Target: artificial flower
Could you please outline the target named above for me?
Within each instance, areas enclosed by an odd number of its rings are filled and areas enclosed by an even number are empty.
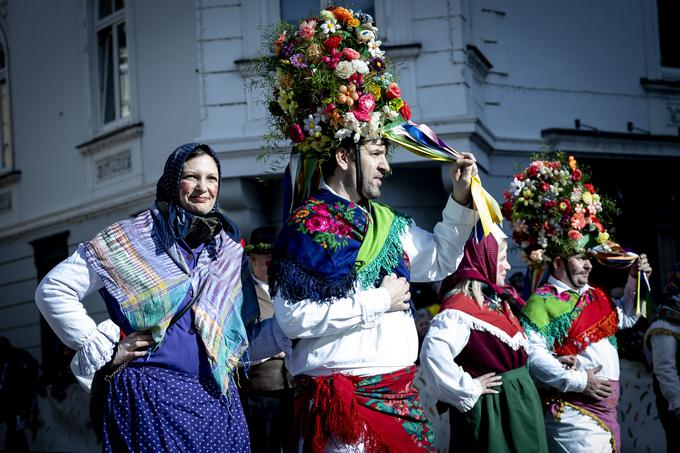
[[[404,101],[402,106],[399,110],[399,112],[403,118],[407,121],[410,120],[412,112],[408,104]]]
[[[297,68],[305,68],[308,66],[305,60],[305,55],[300,53],[296,54],[295,54],[290,57],[290,61],[291,65]]]
[[[340,85],[338,88],[338,93],[336,97],[337,104],[345,104],[350,107],[359,99],[359,95],[356,89],[356,85],[351,82],[348,86],[344,85]]]
[[[309,136],[314,136],[320,133],[322,129],[320,125],[319,126],[320,121],[320,117],[317,115],[313,115],[309,114],[305,122],[304,130],[307,131]]]
[[[323,43],[324,48],[329,52],[333,49],[337,49],[342,41],[342,38],[339,36],[333,36],[324,40]]]
[[[351,62],[347,61],[340,61],[335,68],[335,73],[339,78],[344,79],[348,79],[351,75],[355,73],[356,71],[354,67]]]
[[[307,59],[311,62],[309,63],[317,64],[322,61],[323,53],[321,46],[317,42],[309,45],[306,52]]]
[[[355,72],[362,75],[370,73],[369,72],[369,67],[364,61],[357,59],[351,61],[351,63],[354,68]]]
[[[368,43],[376,39],[376,35],[372,30],[366,29],[362,29],[357,31],[357,36],[360,41],[364,43]]]
[[[361,24],[360,20],[356,18],[353,18],[346,22],[348,26],[356,28],[357,27]]]
[[[332,12],[333,16],[338,20],[346,23],[347,22],[354,18],[353,14],[350,11],[343,7],[337,7],[332,10]]]
[[[375,100],[371,94],[363,94],[359,99],[356,106],[352,111],[353,115],[360,121],[369,121],[371,118],[371,113],[375,107]]]
[[[341,28],[339,24],[334,20],[326,20],[320,27],[322,34],[329,35],[327,34],[332,34],[338,32]]]
[[[368,50],[371,56],[374,57],[381,57],[384,55],[384,51],[382,51],[379,47],[382,43],[381,41],[373,39],[373,40],[369,41],[368,44]]]
[[[314,19],[309,19],[311,20],[302,21],[299,26],[297,34],[301,39],[306,41],[313,38],[316,30],[317,25],[317,21]]]
[[[401,96],[401,92],[397,84],[395,83],[390,83],[386,91],[386,96],[390,99],[400,98]]]
[[[573,230],[569,230],[568,233],[568,238],[573,241],[578,241],[582,239],[583,237],[582,233],[578,232],[580,231]]]
[[[342,50],[344,56],[349,60],[354,60],[359,59],[361,55],[355,50],[351,48],[347,47]]]

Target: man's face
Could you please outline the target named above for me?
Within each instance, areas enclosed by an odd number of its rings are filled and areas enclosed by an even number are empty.
[[[361,147],[361,182],[363,195],[368,199],[378,199],[381,195],[381,190],[382,180],[389,171],[390,167],[386,157],[387,148],[383,140],[374,140],[365,142]]]
[[[592,269],[592,264],[586,255],[574,255],[569,257],[565,260],[561,259],[559,264],[556,265],[555,269],[556,277],[564,283],[576,290],[583,288],[588,282],[589,274]]]
[[[266,282],[268,279],[268,269],[271,259],[271,254],[267,253],[253,253],[249,255],[249,259],[253,275],[258,279]]]

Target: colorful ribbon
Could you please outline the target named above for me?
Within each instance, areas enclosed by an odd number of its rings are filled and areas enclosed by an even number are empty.
[[[388,126],[383,133],[384,137],[411,152],[419,156],[438,161],[449,162],[455,162],[464,156],[441,140],[427,125],[406,122]],[[500,224],[502,220],[500,208],[495,199],[482,187],[481,180],[478,175],[473,175],[471,183],[471,193],[474,207],[479,214],[485,236],[489,234],[494,223]]]

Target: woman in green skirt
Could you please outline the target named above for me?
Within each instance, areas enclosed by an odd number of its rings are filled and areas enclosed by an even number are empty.
[[[519,308],[525,304],[512,287],[505,285],[505,276],[510,267],[507,258],[507,236],[495,226],[492,233],[480,239],[474,234],[466,244],[463,259],[456,272],[445,280],[442,287],[443,300],[440,312],[433,320],[423,345],[420,357],[426,381],[439,401],[451,407],[450,416],[451,426],[450,451],[525,452],[548,452],[541,402],[527,369],[527,337],[510,307]]]

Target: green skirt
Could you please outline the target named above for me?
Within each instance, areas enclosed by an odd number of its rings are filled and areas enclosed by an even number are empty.
[[[450,413],[451,433],[449,451],[454,452],[520,452],[525,452],[548,453],[542,406],[535,386],[525,366],[502,374],[502,386],[494,388],[500,393],[482,395],[472,409],[464,414],[452,407]]]

